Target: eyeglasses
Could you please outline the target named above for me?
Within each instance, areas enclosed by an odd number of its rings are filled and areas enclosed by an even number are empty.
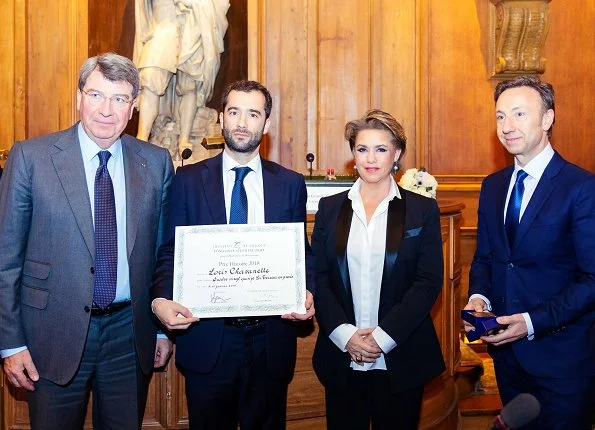
[[[125,110],[133,100],[129,100],[128,97],[120,95],[116,95],[109,97],[100,92],[93,90],[87,91],[81,90],[88,98],[90,104],[96,106],[102,105],[108,98],[112,103],[112,107],[117,110]]]

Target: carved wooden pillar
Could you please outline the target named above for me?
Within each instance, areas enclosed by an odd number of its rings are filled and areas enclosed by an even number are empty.
[[[549,4],[551,0],[490,0],[493,5],[490,9],[490,66],[493,76],[508,76],[512,75],[544,73],[546,60],[543,52],[549,26]]]

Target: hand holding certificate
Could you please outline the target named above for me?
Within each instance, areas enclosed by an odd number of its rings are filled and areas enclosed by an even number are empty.
[[[174,263],[174,300],[188,309],[192,314],[201,318],[249,316],[280,315],[295,313],[306,314],[304,304],[306,297],[304,231],[303,223],[280,223],[276,224],[244,224],[177,227]]]

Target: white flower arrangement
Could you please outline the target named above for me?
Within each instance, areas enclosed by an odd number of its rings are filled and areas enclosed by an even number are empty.
[[[402,176],[398,183],[402,188],[427,197],[436,198],[436,190],[438,186],[436,179],[426,171],[424,167],[420,167],[419,169],[414,168],[406,170],[406,171]]]

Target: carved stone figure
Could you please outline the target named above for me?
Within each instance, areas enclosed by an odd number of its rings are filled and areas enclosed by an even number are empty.
[[[134,61],[140,71],[142,89],[138,100],[139,118],[138,139],[149,140],[160,146],[167,147],[174,159],[179,159],[179,155],[186,147],[193,150],[193,158],[198,160],[205,151],[199,143],[215,128],[218,112],[205,106],[212,96],[214,84],[220,65],[220,56],[224,50],[223,39],[228,26],[226,15],[230,5],[229,0],[135,0],[136,28],[134,54]]]

